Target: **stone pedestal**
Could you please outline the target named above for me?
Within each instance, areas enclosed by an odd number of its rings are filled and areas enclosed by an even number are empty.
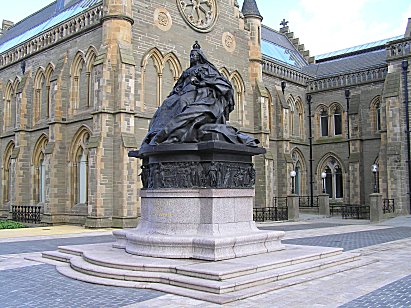
[[[293,221],[298,221],[299,219],[299,196],[295,194],[293,194],[288,196],[287,197],[288,216],[288,220]]]
[[[319,209],[319,215],[322,216],[329,217],[330,215],[329,199],[329,195],[327,194],[320,194],[319,197],[318,201]]]
[[[261,231],[257,229],[252,218],[252,212],[254,193],[254,189],[158,189],[141,191],[142,199],[142,214],[140,223],[136,229],[130,230],[119,230],[112,232],[118,240],[114,247],[125,249],[128,252],[136,255],[168,258],[194,258],[206,260],[222,260],[284,249],[280,241],[285,232]]]
[[[379,222],[383,219],[383,211],[382,194],[378,193],[372,193],[374,194],[370,194],[370,223]]]
[[[255,171],[252,164],[252,156],[264,153],[265,149],[231,144],[220,141],[212,141],[190,144],[173,144],[153,146],[146,146],[139,151],[130,153],[130,156],[136,156],[143,159],[142,175],[143,187],[141,194],[141,222],[135,230],[119,230],[112,232],[117,240],[113,247],[125,249],[129,253],[144,256],[167,258],[193,258],[205,260],[222,260],[275,251],[283,249],[281,242],[284,232],[280,231],[261,231],[256,228],[253,218]]]

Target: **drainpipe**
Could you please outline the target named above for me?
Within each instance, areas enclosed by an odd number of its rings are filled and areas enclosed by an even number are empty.
[[[408,189],[409,203],[410,201],[409,208],[409,212],[411,215],[411,193],[410,195],[411,189],[410,190],[411,180],[411,163],[410,142],[410,135],[409,114],[409,110],[408,89],[408,81],[407,79],[408,61],[403,59],[402,64],[403,73],[404,93],[405,114],[406,120],[406,126],[407,148],[407,155],[408,161],[407,159],[408,171]]]

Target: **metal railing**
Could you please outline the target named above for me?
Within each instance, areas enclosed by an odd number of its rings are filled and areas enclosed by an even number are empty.
[[[394,213],[395,211],[395,204],[394,199],[383,199],[383,214],[390,213]]]
[[[12,205],[12,220],[20,222],[33,223],[40,223],[41,219],[41,206],[37,206],[17,205]]]
[[[299,208],[318,208],[319,206],[319,196],[315,196],[314,195],[313,200],[311,203],[311,196],[299,196]]]
[[[344,219],[366,219],[366,220],[370,219],[370,207],[366,205],[350,204],[346,204],[342,205],[330,205],[330,215],[333,216],[340,216]]]
[[[288,220],[288,212],[287,197],[274,197],[272,202],[273,206],[272,207],[258,208],[253,208],[253,220],[257,222],[272,221],[279,221]]]

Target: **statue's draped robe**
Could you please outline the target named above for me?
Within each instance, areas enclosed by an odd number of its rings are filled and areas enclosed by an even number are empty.
[[[234,108],[233,88],[231,84],[213,65],[203,58],[203,62],[193,65],[184,71],[176,83],[172,91],[155,113],[150,123],[149,131],[143,143],[154,145],[168,143],[194,143],[211,139],[204,136],[219,136],[219,139],[236,144],[244,144],[255,147],[258,141],[246,135],[241,133],[236,129],[226,124],[230,113]]]

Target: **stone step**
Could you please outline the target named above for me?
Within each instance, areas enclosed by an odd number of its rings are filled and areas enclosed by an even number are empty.
[[[89,275],[73,270],[69,265],[58,266],[57,269],[60,273],[68,277],[78,280],[91,283],[111,286],[137,288],[150,289],[192,298],[219,304],[223,304],[243,299],[257,295],[299,284],[346,271],[369,265],[377,261],[373,259],[361,259],[353,262],[343,264],[337,267],[331,267],[306,275],[302,275],[293,277],[279,281],[272,282],[252,287],[223,294],[215,294],[162,283],[146,283],[104,278]]]
[[[44,251],[46,252],[42,252],[42,257],[44,258],[62,262],[66,263],[70,263],[70,259],[74,256],[71,254],[69,254],[58,251]]]
[[[310,262],[299,263],[263,271],[251,273],[243,273],[243,275],[234,277],[220,281],[208,279],[193,271],[188,276],[186,271],[184,274],[176,273],[156,272],[140,271],[112,268],[107,267],[90,263],[80,257],[73,256],[70,260],[70,264],[73,269],[86,274],[104,278],[131,281],[154,282],[173,285],[217,294],[227,293],[259,285],[321,270],[327,268],[354,261],[360,256],[357,254],[342,254],[321,259],[313,260]]]
[[[313,261],[339,255],[343,252],[341,248],[312,247],[308,246],[289,245],[285,245],[286,250],[244,257],[233,260],[226,260],[213,262],[200,260],[186,259],[166,259],[136,256],[127,253],[122,250],[114,248],[106,244],[98,244],[94,245],[64,246],[60,247],[58,251],[77,256],[81,255],[86,262],[105,267],[137,271],[160,272],[176,273],[183,275],[206,279],[221,281],[227,279],[265,271],[286,266]]]

